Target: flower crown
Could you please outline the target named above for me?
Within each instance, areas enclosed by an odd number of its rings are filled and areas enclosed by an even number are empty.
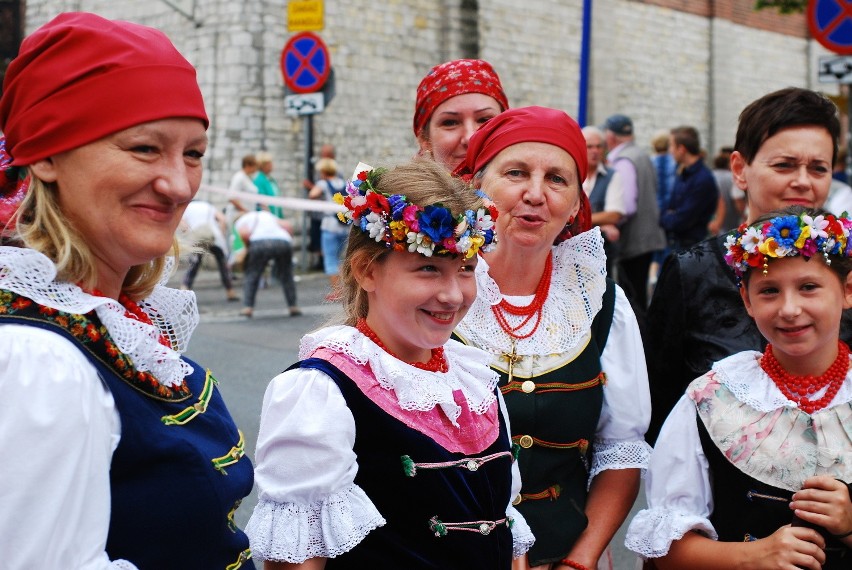
[[[849,239],[852,222],[848,217],[837,217],[831,214],[812,216],[806,212],[799,214],[783,215],[750,226],[743,224],[725,240],[725,261],[740,278],[750,269],[762,267],[764,276],[768,273],[768,258],[791,257],[801,255],[807,258],[822,253],[828,266],[831,262],[829,255],[852,257],[852,248]]]
[[[333,198],[335,202],[344,206],[346,211],[338,213],[338,218],[345,223],[352,223],[378,242],[384,242],[390,248],[401,251],[416,252],[428,257],[434,255],[461,255],[466,259],[474,256],[480,251],[489,252],[496,243],[494,224],[498,211],[492,206],[466,211],[454,216],[451,211],[440,203],[424,206],[412,203],[402,194],[385,194],[375,189],[378,178],[387,169],[374,169],[360,162],[354,176],[346,185],[346,195],[337,192]]]

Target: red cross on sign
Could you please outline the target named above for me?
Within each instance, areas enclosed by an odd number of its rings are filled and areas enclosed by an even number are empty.
[[[325,44],[319,36],[311,32],[302,32],[293,36],[286,44],[281,56],[281,69],[285,83],[294,93],[311,93],[321,90],[329,75],[331,67],[329,52]]]
[[[852,0],[809,0],[807,14],[808,23],[811,34],[821,45],[836,53],[846,55],[852,55]]]

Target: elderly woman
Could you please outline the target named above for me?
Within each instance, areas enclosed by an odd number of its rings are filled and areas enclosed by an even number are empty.
[[[498,76],[489,63],[479,59],[460,59],[443,63],[433,67],[420,83],[417,90],[413,128],[421,154],[428,155],[451,171],[464,160],[471,135],[489,120],[510,106]]]
[[[474,134],[460,172],[475,173],[475,185],[493,200],[499,211],[497,230],[500,240],[493,253],[484,254],[477,267],[479,295],[456,333],[461,340],[492,353],[492,367],[498,371],[512,427],[512,440],[520,446],[519,461],[523,486],[514,503],[529,523],[537,542],[528,553],[531,566],[545,569],[596,568],[609,542],[628,513],[637,494],[641,469],[645,468],[650,451],[643,438],[650,416],[647,376],[637,321],[623,292],[605,276],[603,241],[597,228],[557,243],[581,210],[581,184],[587,173],[586,143],[578,124],[562,111],[531,106],[503,112]]]
[[[117,568],[253,568],[247,537],[234,525],[233,512],[252,487],[252,466],[243,455],[243,438],[229,415],[211,373],[181,355],[199,318],[193,293],[164,287],[168,257],[181,214],[200,186],[208,122],[194,69],[159,30],[79,12],[59,15],[23,41],[19,56],[8,66],[0,108],[0,127],[6,138],[1,157],[4,210],[14,218],[0,222],[8,246],[0,247],[0,382],[4,404],[0,419],[0,451],[7,460],[0,472],[0,534],[4,541],[2,568]]]

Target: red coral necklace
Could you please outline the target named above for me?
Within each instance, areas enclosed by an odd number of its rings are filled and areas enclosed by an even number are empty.
[[[838,340],[838,353],[835,360],[825,373],[819,376],[808,375],[802,376],[793,375],[786,371],[778,361],[774,354],[772,344],[768,345],[764,354],[760,360],[761,367],[773,381],[786,398],[797,403],[802,410],[809,414],[824,408],[832,401],[845,380],[849,367],[850,348],[843,342]],[[826,387],[825,395],[816,400],[812,400],[811,396]]]
[[[516,339],[524,339],[533,335],[541,322],[543,305],[549,293],[552,273],[552,252],[548,253],[543,273],[537,286],[535,295],[531,303],[526,308],[510,304],[504,297],[499,304],[490,306],[498,324],[505,333]],[[510,326],[505,313],[517,316],[526,317],[516,326]],[[528,333],[519,333],[533,318],[535,316],[535,323]]]
[[[449,368],[445,356],[443,347],[431,348],[431,358],[426,362],[409,362],[410,365],[420,369],[432,372],[447,372]],[[369,326],[363,317],[356,322],[356,329],[370,339],[387,353],[397,359],[403,360],[387,348],[372,329]]]
[[[156,327],[148,314],[143,311],[139,305],[122,292],[119,295],[117,300],[122,305],[125,310],[125,316],[134,320]],[[171,348],[171,344],[166,336],[160,330],[159,337],[160,344]],[[104,293],[97,289],[92,289],[90,293],[95,296],[106,297]]]

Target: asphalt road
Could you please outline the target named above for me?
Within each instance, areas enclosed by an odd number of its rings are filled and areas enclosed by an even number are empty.
[[[212,371],[230,411],[246,438],[248,455],[254,459],[263,395],[269,380],[297,361],[299,341],[303,334],[321,326],[335,314],[339,306],[323,301],[328,289],[326,277],[318,272],[299,275],[297,285],[298,303],[304,314],[298,317],[289,317],[281,286],[271,285],[258,291],[254,315],[251,319],[239,315],[241,302],[228,302],[216,272],[203,268],[198,274],[194,287],[198,300],[201,321],[192,338],[187,355]],[[634,570],[636,558],[623,547],[624,526],[611,543],[615,570]],[[243,502],[235,517],[239,525],[244,527],[257,500],[256,489]],[[644,498],[641,493],[633,512],[644,506]],[[176,286],[183,271],[181,267],[171,283]],[[235,288],[241,292],[242,280],[236,280]]]

